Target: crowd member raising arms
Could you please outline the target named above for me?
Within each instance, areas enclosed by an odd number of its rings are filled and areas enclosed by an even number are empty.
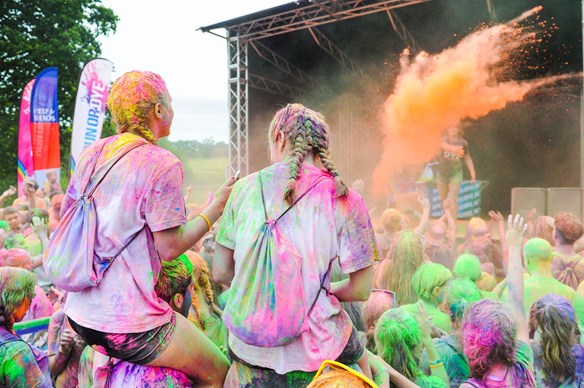
[[[533,353],[529,345],[529,330],[523,304],[524,293],[523,270],[521,255],[521,249],[527,226],[519,215],[513,217],[509,216],[507,236],[507,242],[509,249],[509,255],[507,275],[507,281],[509,297],[507,305],[494,300],[488,299],[474,303],[465,314],[462,327],[463,346],[470,368],[471,378],[461,385],[461,388],[522,387],[534,387]]]

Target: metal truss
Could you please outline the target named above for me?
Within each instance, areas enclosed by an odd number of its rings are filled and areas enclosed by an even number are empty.
[[[305,7],[295,9],[278,14],[245,22],[229,28],[237,28],[241,38],[251,40],[264,38],[330,23],[337,22],[380,12],[426,2],[431,0],[384,0],[380,1],[370,0],[315,0]]]
[[[358,74],[363,77],[363,71],[355,65],[355,63],[339,48],[328,38],[321,32],[315,28],[307,28],[313,37],[319,47],[320,47],[332,57],[349,70]]]
[[[400,38],[413,54],[420,53],[421,49],[410,32],[406,28],[404,24],[393,10],[386,10],[387,14],[393,28]]]
[[[302,93],[301,89],[294,87],[285,83],[273,80],[254,74],[249,73],[248,76],[248,83],[249,87],[259,90],[265,91],[271,93],[293,98],[300,97]]]
[[[229,124],[230,132],[229,155],[230,163],[229,170],[229,174],[233,175],[239,170],[243,177],[249,173],[249,129],[248,118],[249,114],[248,95],[248,82],[249,78],[248,71],[248,44],[240,38],[239,34],[232,31],[228,31],[227,48],[228,46],[229,92]]]
[[[256,52],[258,56],[298,81],[307,86],[315,87],[316,85],[315,81],[298,67],[292,64],[259,41],[250,41],[249,43]]]
[[[249,123],[248,87],[250,87],[285,96],[298,97],[301,90],[286,84],[248,73],[248,48],[251,44],[258,56],[298,81],[313,86],[314,82],[309,76],[258,41],[260,39],[304,29],[308,29],[320,47],[348,69],[364,77],[362,70],[357,67],[354,62],[315,27],[376,13],[427,2],[432,0],[313,0],[305,6],[277,14],[243,22],[236,25],[225,25],[202,29],[203,31],[218,35],[211,31],[216,28],[226,28],[227,34],[229,81],[229,123],[230,133],[229,156],[230,160],[229,173],[234,174],[239,169],[243,175],[249,174]],[[388,13],[395,30],[403,32],[402,40],[406,37],[415,44],[411,36],[396,16]],[[406,44],[415,49],[418,45]]]

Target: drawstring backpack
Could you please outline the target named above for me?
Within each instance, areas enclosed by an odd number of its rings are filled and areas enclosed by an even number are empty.
[[[579,284],[578,278],[574,270],[574,269],[579,263],[582,259],[582,256],[576,260],[567,263],[563,260],[561,260],[561,264],[562,268],[561,272],[557,275],[557,280],[566,285],[576,290]]]
[[[278,225],[278,221],[283,217],[303,198],[314,188],[327,178],[319,179],[292,203],[281,215],[274,219],[269,219],[266,208],[261,175],[258,173],[258,178],[265,221],[253,238],[254,242],[242,257],[246,270],[237,272],[232,283],[239,287],[232,287],[222,318],[230,332],[246,344],[261,347],[272,347],[285,345],[292,342],[308,329],[307,319],[310,315],[317,301],[330,270],[332,262],[321,280],[319,290],[309,309],[306,309],[302,280],[302,256],[288,238],[283,234]]]
[[[51,237],[48,247],[43,258],[43,264],[48,277],[54,285],[61,289],[71,292],[78,292],[90,287],[97,286],[103,277],[105,272],[116,258],[129,246],[145,227],[132,236],[120,250],[112,257],[101,258],[95,252],[95,241],[97,234],[97,216],[93,198],[94,193],[114,166],[129,152],[145,144],[140,142],[136,145],[130,147],[118,157],[109,161],[110,165],[102,176],[87,194],[87,189],[95,171],[97,162],[105,145],[105,141],[99,152],[92,161],[91,175],[81,179],[79,186],[80,197],[68,208]]]

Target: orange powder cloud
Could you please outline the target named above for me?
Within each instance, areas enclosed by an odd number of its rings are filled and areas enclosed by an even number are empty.
[[[443,129],[459,124],[465,118],[476,119],[503,108],[509,103],[521,101],[528,92],[540,86],[556,81],[559,77],[525,81],[499,81],[500,77],[513,66],[513,56],[529,43],[533,43],[538,39],[535,33],[522,29],[516,22],[535,13],[542,8],[535,8],[508,24],[500,24],[474,32],[460,41],[457,45],[435,55],[422,52],[412,60],[407,49],[402,55],[400,62],[401,68],[393,91],[384,104],[382,111],[381,126],[384,136],[382,159],[373,174],[373,192],[379,195],[383,193],[393,175],[408,165],[426,163],[439,152]]]

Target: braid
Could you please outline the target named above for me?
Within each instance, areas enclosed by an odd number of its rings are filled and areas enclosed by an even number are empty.
[[[201,319],[200,307],[198,297],[195,289],[195,292],[193,292],[192,297],[191,305],[194,309],[196,313],[196,317],[191,314],[189,314],[189,320],[194,323],[199,329],[203,330]]]
[[[347,196],[349,191],[347,186],[341,178],[335,166],[330,157],[328,139],[328,128],[323,120],[324,125],[319,125],[314,129],[315,140],[314,149],[317,151],[323,165],[328,172],[333,176],[335,187],[335,198],[342,198]]]
[[[202,284],[204,288],[205,294],[208,300],[210,306],[213,312],[220,318],[222,317],[222,311],[215,303],[214,299],[214,295],[211,282],[209,279],[209,275],[207,272],[206,276],[202,277]]]
[[[272,143],[276,138],[278,133],[283,133],[287,140],[293,144],[292,155],[287,159],[290,175],[284,193],[284,199],[289,205],[294,201],[296,182],[300,175],[300,168],[308,152],[319,156],[326,170],[333,176],[335,187],[335,197],[345,197],[348,193],[348,187],[339,176],[338,172],[330,157],[328,137],[328,126],[320,113],[306,108],[301,104],[289,104],[277,112],[270,125],[269,134],[269,139]]]
[[[127,127],[127,131],[129,132],[133,132],[139,135],[148,141],[153,144],[157,144],[157,140],[156,139],[152,133],[145,124],[139,122],[131,124]]]
[[[300,175],[300,168],[307,153],[307,143],[305,138],[305,134],[301,132],[305,126],[299,126],[301,127],[296,129],[297,134],[295,137],[293,153],[288,162],[290,169],[290,176],[284,194],[284,198],[287,203],[290,204],[294,201],[295,195],[295,190],[296,182]]]

